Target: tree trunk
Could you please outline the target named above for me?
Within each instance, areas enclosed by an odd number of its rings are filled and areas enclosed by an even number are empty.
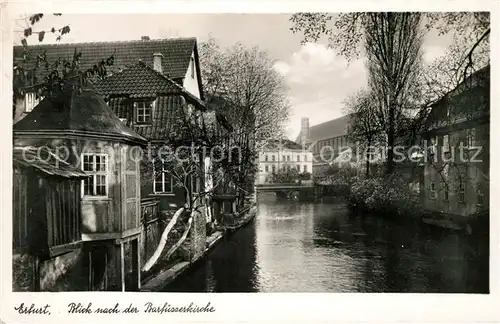
[[[170,248],[166,255],[166,259],[168,260],[173,253],[183,244],[186,239],[192,224],[193,218],[192,214],[191,214],[183,234],[181,238]]]
[[[366,154],[366,173],[365,175],[367,179],[368,178],[370,174],[370,151],[367,151]],[[369,138],[367,144],[368,144],[367,147],[370,148],[371,146],[372,141],[371,138]]]
[[[142,268],[142,271],[149,271],[157,262],[161,254],[164,249],[167,242],[168,236],[175,224],[180,215],[184,212],[185,208],[186,207],[181,207],[181,208],[176,211],[176,212],[163,232],[159,243],[154,253],[151,257]]]
[[[387,103],[388,115],[387,139],[387,149],[386,172],[387,177],[392,174],[394,170],[394,153],[395,131],[395,109],[394,105],[396,100],[390,97]],[[394,90],[391,91],[391,96],[394,92]]]
[[[386,175],[390,175],[393,173],[394,169],[394,146],[393,148],[394,142],[394,126],[391,126],[387,135],[388,135],[387,143],[388,145],[387,150],[386,171]]]

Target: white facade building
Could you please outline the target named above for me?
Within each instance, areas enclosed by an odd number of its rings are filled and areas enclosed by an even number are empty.
[[[257,164],[259,169],[257,177],[257,184],[265,184],[271,182],[272,174],[276,173],[280,170],[295,169],[302,174],[307,173],[312,174],[313,154],[295,142],[288,140],[272,140],[260,146]]]

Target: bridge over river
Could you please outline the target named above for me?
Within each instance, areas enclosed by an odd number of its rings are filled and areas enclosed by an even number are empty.
[[[314,196],[314,190],[315,188],[312,182],[307,182],[305,183],[278,183],[260,184],[256,185],[256,193],[276,193],[277,196],[283,198],[306,198]]]

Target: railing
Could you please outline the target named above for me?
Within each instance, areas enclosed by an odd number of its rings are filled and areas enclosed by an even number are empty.
[[[157,221],[159,217],[160,213],[159,212],[159,201],[157,198],[151,197],[147,197],[149,198],[145,198],[141,199],[141,223],[146,224]]]
[[[160,221],[159,198],[149,197],[141,199],[141,223],[143,227],[142,231],[143,235],[142,244],[143,253],[142,258],[145,260],[149,259],[154,251],[155,246],[157,245],[160,239],[163,227]]]

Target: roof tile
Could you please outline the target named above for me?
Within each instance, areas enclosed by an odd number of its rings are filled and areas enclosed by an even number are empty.
[[[114,72],[136,62],[140,59],[149,65],[153,65],[153,53],[163,53],[162,64],[162,68],[165,73],[173,79],[177,79],[184,78],[189,66],[192,55],[197,43],[196,38],[176,38],[172,39],[143,40],[108,42],[74,43],[64,43],[40,45],[34,45],[29,47],[35,54],[46,52],[48,62],[53,62],[59,58],[71,60],[75,50],[82,52],[80,63],[80,69],[88,69],[100,61],[114,54],[114,63],[110,70]],[[14,46],[14,58],[19,59],[23,54],[23,46]],[[36,60],[35,56],[29,63],[34,66]]]

